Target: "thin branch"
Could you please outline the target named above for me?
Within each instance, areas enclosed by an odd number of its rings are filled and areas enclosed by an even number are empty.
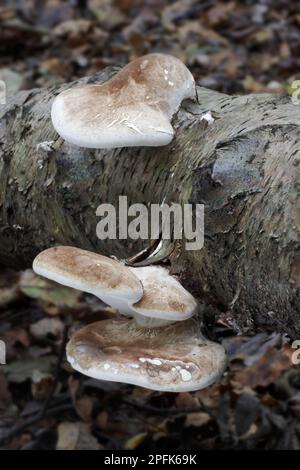
[[[42,408],[40,412],[42,418],[43,417],[44,417],[46,413],[50,403],[52,399],[58,384],[59,374],[61,370],[61,366],[65,351],[66,344],[68,335],[68,325],[65,325],[62,339],[56,365],[54,378],[52,386]]]
[[[186,407],[180,407],[176,408],[174,407],[162,408],[146,404],[136,401],[132,401],[125,399],[121,400],[127,405],[131,406],[138,409],[143,410],[150,413],[161,415],[166,415],[173,414],[171,415],[182,414],[187,414],[195,412],[205,412],[212,416],[212,410],[203,404],[198,405],[200,406]]]
[[[68,403],[70,404],[65,404],[56,406],[45,411],[44,416],[40,411],[37,415],[25,420],[21,423],[16,425],[4,436],[0,440],[0,445],[4,445],[6,443],[15,436],[21,433],[29,427],[47,417],[55,415],[58,413],[62,413],[66,411],[74,410],[74,407],[72,403]]]

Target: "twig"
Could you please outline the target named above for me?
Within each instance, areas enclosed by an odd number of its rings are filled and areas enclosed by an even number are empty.
[[[174,407],[162,408],[146,404],[136,401],[131,401],[123,398],[123,403],[130,406],[155,414],[164,415],[174,414],[172,415],[181,414],[186,414],[196,412],[205,412],[212,416],[212,410],[203,404],[198,406],[188,407],[180,407],[176,408]]]
[[[61,368],[61,364],[64,356],[65,348],[67,340],[68,332],[68,325],[65,325],[64,328],[62,340],[56,365],[54,379],[53,383],[48,395],[40,412],[42,418],[43,417],[44,417],[55,392],[58,383],[59,375]]]
[[[70,402],[70,396],[69,392],[68,392],[60,394],[56,397],[53,397],[52,400],[51,409],[57,406],[59,406]],[[26,419],[33,416],[37,415],[40,410],[40,406],[36,408],[31,410],[27,410],[25,409],[20,415],[20,417]]]
[[[28,310],[24,309],[16,312],[10,310],[3,314],[0,311],[0,318],[1,322],[15,319],[26,315],[27,313],[28,315]]]
[[[41,420],[46,417],[52,416],[56,414],[75,409],[72,403],[68,403],[70,404],[65,404],[54,407],[46,410],[44,416],[40,411],[37,415],[25,420],[21,423],[16,425],[4,436],[0,440],[0,445],[3,445],[13,437],[19,434],[26,429],[32,425],[35,424]]]
[[[17,19],[15,19],[11,20],[1,21],[1,25],[2,29],[6,29],[13,30],[26,33],[35,34],[41,36],[51,36],[51,31],[48,29],[34,26],[23,22]]]

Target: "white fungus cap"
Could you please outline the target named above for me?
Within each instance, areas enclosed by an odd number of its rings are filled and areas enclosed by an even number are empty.
[[[224,348],[220,344],[209,341],[203,337],[197,324],[193,319],[160,328],[151,329],[139,328],[133,320],[125,319],[103,320],[84,327],[74,334],[67,346],[67,358],[74,369],[88,376],[98,379],[133,384],[154,390],[170,392],[182,392],[198,390],[207,387],[218,379],[224,371],[226,366],[226,357]]]
[[[76,87],[63,92],[56,97],[52,105],[51,116],[53,125],[58,134],[67,141],[82,147],[95,148],[111,148],[137,146],[161,146],[166,145],[173,139],[174,131],[170,123],[171,118],[178,110],[182,101],[196,96],[195,82],[192,75],[183,63],[178,59],[170,55],[155,53],[138,58],[130,63],[103,85],[88,85]]]
[[[180,283],[176,278],[170,275],[167,269],[159,266],[148,266],[144,267],[130,268],[131,272],[142,282],[144,294],[140,300],[132,305],[133,315],[139,325],[152,327],[160,326],[174,322],[186,320],[191,317],[196,313],[197,303],[195,299]]]
[[[121,263],[110,258],[71,246],[60,246],[43,250],[34,260],[33,265],[33,269],[37,274],[69,287],[93,294],[114,308],[118,309],[120,313],[127,314],[131,312],[130,304],[139,300],[143,294],[143,289],[140,281]]]

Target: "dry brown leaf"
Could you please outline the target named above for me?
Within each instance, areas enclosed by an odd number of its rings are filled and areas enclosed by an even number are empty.
[[[22,447],[30,442],[32,438],[30,434],[26,432],[16,436],[15,435],[9,443],[7,449],[10,450],[17,450],[22,448]]]
[[[35,370],[39,371],[46,374],[52,372],[53,368],[57,361],[57,357],[53,355],[47,355],[49,356],[34,358],[25,358],[10,362],[5,365],[5,369],[4,371],[8,380],[8,382],[12,382],[17,384],[24,382],[28,379],[31,379]]]
[[[77,34],[87,34],[92,24],[90,20],[82,19],[70,19],[72,20],[67,20],[58,24],[54,29],[53,27],[53,32],[55,35],[62,36],[76,33]]]
[[[233,1],[229,1],[231,2],[227,2],[221,3],[222,2],[217,2],[217,4],[208,10],[207,15],[209,22],[211,26],[215,26],[227,19],[230,12],[232,12],[236,7],[236,3]]]
[[[80,291],[66,287],[36,275],[32,270],[26,270],[21,274],[20,287],[21,291],[27,296],[31,298],[36,299],[44,306],[51,306],[60,307],[64,306],[73,307],[77,304],[80,295]],[[55,313],[59,313],[58,309]]]
[[[71,375],[68,380],[69,391],[71,396],[72,402],[77,413],[82,419],[84,422],[90,422],[94,404],[94,399],[89,396],[85,396],[77,398],[78,389],[79,391],[80,382]]]
[[[48,373],[44,373],[37,370],[34,370],[32,376],[31,390],[33,398],[39,401],[46,400],[51,390],[53,385],[54,379],[52,375]]]
[[[0,274],[0,307],[4,306],[15,300],[17,300],[20,295],[18,286],[19,280],[19,273],[7,269],[3,269]]]
[[[190,407],[197,406],[199,405],[199,401],[195,396],[188,392],[184,392],[182,393],[178,393],[175,399],[175,403],[177,407]]]
[[[291,358],[293,351],[286,345],[280,350],[275,348],[271,348],[257,361],[249,367],[245,367],[235,373],[231,380],[231,383],[234,389],[240,390],[247,386],[253,388],[260,386],[265,387],[275,382],[280,376],[282,372],[292,367],[293,365]]]
[[[6,332],[5,336],[6,338],[7,344],[12,345],[16,345],[14,344],[19,343],[26,347],[30,347],[30,339],[27,331],[23,328],[15,328]]]
[[[186,417],[185,423],[185,427],[196,427],[198,428],[208,423],[211,419],[211,418],[208,413],[204,412],[195,412],[191,413],[188,413]]]
[[[198,0],[178,0],[165,7],[162,12],[161,18],[162,24],[166,30],[171,31],[175,31],[176,27],[174,23],[176,20],[180,18],[190,10],[197,1]]]
[[[97,440],[91,433],[89,426],[87,424],[80,422],[66,422],[66,421],[59,424],[58,429],[58,438],[56,446],[56,450],[98,450],[102,448],[101,444]]]
[[[11,287],[0,287],[0,305],[1,307],[5,306],[10,303],[18,299],[20,295],[20,293],[16,285]]]
[[[77,379],[72,376],[71,375],[68,379],[68,385],[70,394],[73,404],[75,403],[77,398],[77,394],[79,387],[80,383],[78,379]]]
[[[140,387],[135,387],[132,391],[131,395],[131,399],[139,401],[148,400],[149,400],[151,396],[152,396],[157,392],[153,392],[155,391]]]
[[[212,41],[215,43],[225,46],[228,45],[227,39],[212,29],[207,28],[198,20],[194,20],[196,21],[191,21],[178,28],[177,33],[179,38],[182,45],[186,44],[190,44],[191,38],[197,39],[196,38],[200,39],[205,42]]]
[[[257,81],[253,76],[249,75],[247,75],[245,79],[243,81],[243,85],[246,91],[257,93],[262,93],[266,91],[266,86],[263,84]]]
[[[30,325],[30,332],[34,338],[38,339],[42,339],[49,335],[57,339],[61,338],[64,330],[64,325],[62,321],[58,318],[43,318],[35,323]]]
[[[220,386],[216,384],[204,389],[199,391],[195,392],[195,395],[200,402],[209,407],[215,408],[219,406],[221,397],[221,393]]]

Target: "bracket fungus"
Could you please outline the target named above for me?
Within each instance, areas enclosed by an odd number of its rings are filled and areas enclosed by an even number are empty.
[[[177,392],[197,390],[209,385],[219,378],[225,369],[226,357],[224,349],[221,345],[204,339],[196,320],[191,318],[197,311],[197,302],[166,269],[158,266],[130,267],[110,258],[74,247],[62,246],[47,249],[39,254],[33,262],[33,268],[36,273],[64,285],[93,294],[123,314],[134,318],[119,318],[99,321],[82,328],[73,335],[67,347],[67,357],[73,368],[89,376],[99,379],[129,383],[156,390]]]
[[[169,274],[167,269],[159,266],[147,266],[145,267],[129,268],[134,275],[141,281],[144,290],[144,294],[140,300],[132,305],[133,315],[137,323],[142,326],[149,327],[163,326],[178,321],[186,320],[194,315],[196,311],[197,305],[196,301],[192,295],[181,285],[179,281]]]
[[[47,249],[40,253],[34,260],[33,265],[33,269],[37,274],[69,287],[77,289],[94,295],[102,300],[107,304],[126,315],[131,313],[130,305],[135,302],[141,299],[143,292],[142,284],[122,263],[102,255],[77,248],[69,246],[60,246]]]
[[[174,135],[174,131],[170,122],[173,116],[178,110],[183,100],[196,97],[196,88],[193,76],[184,64],[177,58],[167,54],[153,53],[139,58],[131,62],[105,83],[79,86],[67,90],[59,94],[55,99],[52,106],[51,115],[53,126],[60,136],[70,143],[89,148],[112,148],[138,146],[162,146],[170,143]]]
[[[67,346],[67,357],[73,368],[84,374],[97,379],[128,383],[159,391],[180,392],[198,390],[208,386],[218,379],[222,374],[226,365],[226,361],[223,347],[219,344],[206,340],[201,333],[196,321],[192,319],[159,328],[150,329],[138,327],[132,319],[118,319],[116,320],[104,320],[86,326],[76,332],[72,337]]]

